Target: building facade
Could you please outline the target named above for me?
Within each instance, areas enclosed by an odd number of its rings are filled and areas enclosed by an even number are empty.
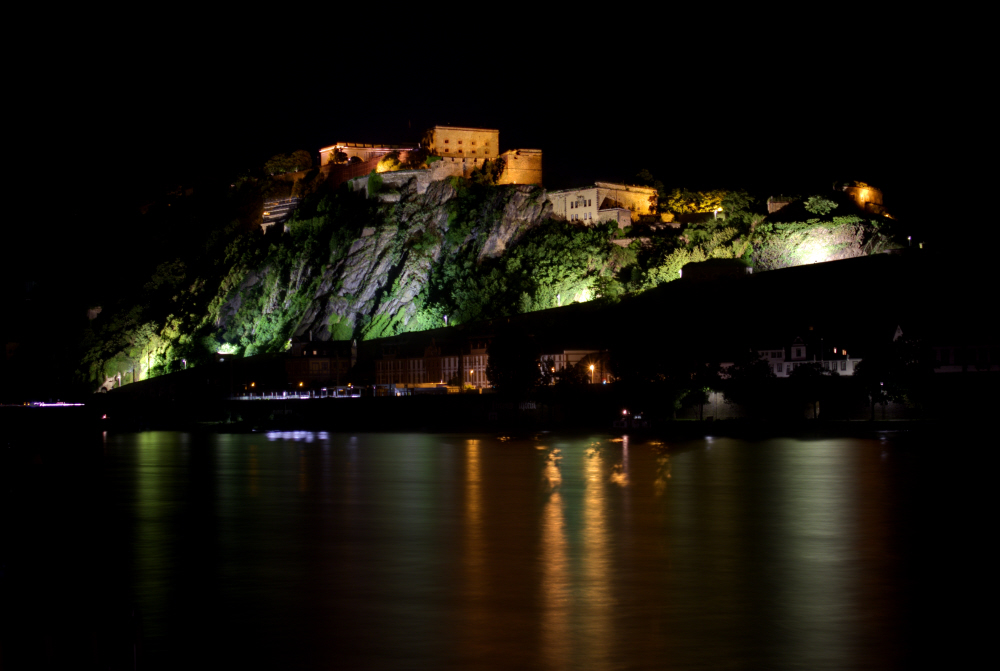
[[[767,361],[776,377],[788,377],[797,367],[807,364],[819,364],[823,370],[840,375],[853,375],[861,359],[850,357],[842,348],[834,347],[828,351],[808,352],[809,348],[801,338],[796,338],[788,348],[769,349],[757,351],[761,358]]]
[[[349,343],[345,341],[313,341],[293,339],[291,351],[285,361],[287,379],[292,388],[309,389],[347,384],[349,373],[357,358],[356,343]]]
[[[554,216],[573,222],[577,222],[589,225],[602,221],[616,221],[620,229],[630,225],[641,216],[655,214],[657,203],[657,193],[655,189],[602,182],[598,182],[593,186],[549,192],[545,195],[552,204]]]
[[[482,159],[495,159],[500,156],[499,147],[499,129],[490,129],[444,126],[435,126],[426,132],[424,140],[424,147],[433,155],[444,157],[452,157]]]

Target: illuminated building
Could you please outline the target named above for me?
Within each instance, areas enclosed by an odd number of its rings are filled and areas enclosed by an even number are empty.
[[[405,159],[405,152],[417,150],[421,146],[417,143],[412,143],[400,145],[390,144],[379,144],[344,142],[338,142],[333,145],[321,148],[320,152],[321,166],[325,166],[332,162],[335,153],[342,153],[346,155],[346,160],[357,158],[362,161],[366,161],[374,159],[380,159],[391,152],[398,152],[402,154],[401,158]]]
[[[593,186],[549,192],[545,196],[552,203],[554,216],[569,221],[591,225],[599,221],[617,221],[620,229],[630,225],[641,216],[655,214],[657,205],[657,191],[652,188],[604,182],[596,182]]]
[[[478,162],[484,159],[495,159],[500,155],[499,148],[499,130],[490,129],[444,126],[435,126],[425,133],[424,146],[433,155],[452,158],[462,158],[474,160]]]

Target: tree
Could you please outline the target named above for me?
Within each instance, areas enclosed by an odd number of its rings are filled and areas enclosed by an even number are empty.
[[[796,398],[806,401],[812,406],[814,419],[818,419],[818,409],[819,401],[826,387],[823,379],[836,374],[824,368],[820,362],[810,362],[812,363],[797,364],[789,376],[793,386]]]
[[[725,399],[728,403],[741,405],[753,415],[767,411],[774,402],[770,381],[774,379],[775,375],[769,362],[756,351],[748,349],[738,357],[732,366],[725,370],[728,377],[723,386]]]
[[[488,359],[485,376],[499,392],[511,394],[521,394],[530,390],[541,380],[541,372],[539,360],[540,350],[533,337],[517,329],[510,329],[501,332],[491,341],[487,349]]]
[[[829,214],[832,210],[838,207],[838,204],[830,200],[817,195],[809,197],[803,205],[808,212],[822,216]]]
[[[375,169],[377,173],[382,173],[400,170],[404,167],[399,160],[399,152],[391,152],[388,153],[380,159]]]
[[[707,213],[723,209],[723,198],[727,195],[726,191],[719,190],[705,191],[690,191],[686,189],[675,189],[667,195],[665,210],[679,214],[690,213]]]

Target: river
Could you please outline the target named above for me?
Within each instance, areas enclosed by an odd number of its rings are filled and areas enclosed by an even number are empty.
[[[929,651],[923,639],[929,609],[923,580],[930,559],[920,534],[926,519],[927,452],[900,437],[744,440],[712,437],[667,444],[624,436],[539,435],[512,439],[489,435],[286,433],[259,434],[145,433],[102,436],[98,481],[88,509],[118,590],[141,616],[143,668],[426,669],[907,669]]]

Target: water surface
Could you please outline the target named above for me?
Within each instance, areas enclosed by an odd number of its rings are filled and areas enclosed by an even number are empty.
[[[914,655],[919,608],[914,576],[922,567],[908,535],[918,516],[910,457],[891,441],[854,439],[745,441],[719,438],[673,445],[609,436],[574,437],[540,434],[532,439],[500,440],[493,436],[293,433],[262,435],[198,435],[153,433],[107,436],[104,451],[106,498],[121,537],[128,583],[142,616],[146,660],[152,668],[181,668],[188,664],[279,668],[490,669],[831,669],[904,668]]]

